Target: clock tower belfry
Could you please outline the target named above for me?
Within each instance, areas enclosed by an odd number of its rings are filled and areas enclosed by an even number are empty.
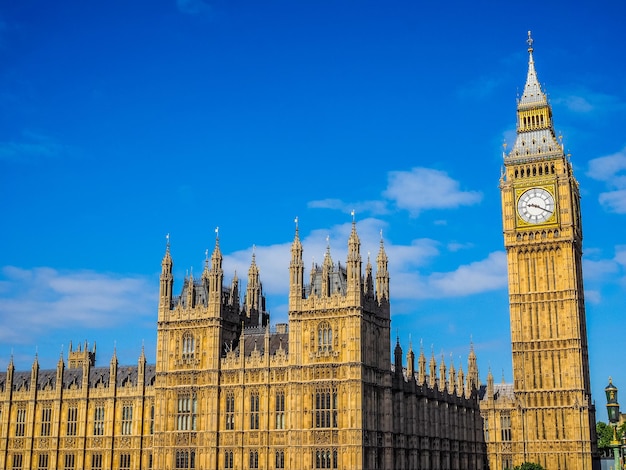
[[[529,64],[526,84],[517,105],[517,135],[514,145],[504,156],[504,170],[500,182],[503,216],[504,241],[507,254],[515,409],[511,414],[510,456],[515,466],[528,461],[539,463],[548,470],[592,470],[592,456],[596,453],[595,412],[591,397],[582,268],[582,235],[579,188],[569,158],[554,130],[551,107],[537,79],[533,55],[532,38],[528,33]]]

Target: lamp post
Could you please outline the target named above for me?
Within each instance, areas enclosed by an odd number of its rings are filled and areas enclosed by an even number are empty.
[[[617,400],[617,395],[618,389],[612,382],[612,378],[609,376],[609,383],[605,390],[607,405],[607,412],[610,425],[613,427],[613,438],[610,444],[614,452],[614,470],[621,470],[619,450],[620,444],[618,440],[616,431],[620,416],[619,408],[619,404]]]

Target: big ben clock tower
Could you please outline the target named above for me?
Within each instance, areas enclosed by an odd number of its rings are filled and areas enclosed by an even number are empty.
[[[592,470],[592,457],[596,452],[595,431],[595,412],[591,397],[582,268],[582,233],[578,186],[568,157],[554,131],[551,107],[537,79],[533,55],[532,39],[529,31],[528,40],[529,63],[526,83],[517,107],[517,135],[514,145],[504,157],[504,172],[500,181],[503,215],[504,240],[507,253],[513,371],[513,399],[515,408],[511,413],[510,453],[514,465],[535,461],[548,470]]]

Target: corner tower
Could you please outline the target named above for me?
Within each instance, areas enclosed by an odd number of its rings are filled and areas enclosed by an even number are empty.
[[[579,189],[569,159],[554,131],[551,106],[537,79],[533,55],[532,38],[528,33],[529,54],[528,72],[523,94],[517,103],[517,137],[510,152],[504,155],[504,172],[500,181],[503,217],[504,241],[507,253],[515,411],[511,412],[510,455],[501,456],[499,461],[490,460],[491,468],[502,468],[503,461],[518,465],[525,461],[536,462],[550,470],[591,469],[596,446],[595,437],[595,412],[591,397],[582,268],[582,233]]]

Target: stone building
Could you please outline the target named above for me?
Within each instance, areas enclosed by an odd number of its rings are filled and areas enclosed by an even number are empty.
[[[504,171],[500,179],[505,247],[507,255],[514,384],[494,384],[491,374],[481,393],[481,410],[484,420],[490,470],[511,468],[524,462],[535,462],[550,470],[590,470],[598,465],[595,430],[595,410],[591,396],[582,267],[582,233],[579,186],[574,176],[569,158],[554,131],[551,107],[538,81],[534,64],[532,42],[529,31],[529,63],[526,83],[517,107],[517,137],[509,153],[504,155]]]
[[[70,351],[67,366],[61,357],[56,370],[40,370],[36,358],[30,371],[16,372],[12,362],[0,377],[0,468],[13,469],[327,469],[485,469],[486,458],[478,396],[479,382],[475,353],[471,349],[466,374],[431,357],[428,365],[422,349],[417,357],[410,347],[403,366],[403,350],[398,342],[391,359],[388,259],[381,239],[375,273],[368,258],[363,274],[359,237],[353,220],[346,263],[334,263],[328,248],[321,266],[314,265],[305,284],[303,253],[297,227],[291,250],[289,304],[289,324],[270,325],[258,269],[253,256],[241,305],[238,278],[224,285],[219,238],[199,280],[186,276],[180,295],[174,295],[173,263],[168,242],[162,266],[158,315],[156,365],[147,365],[143,351],[136,366],[119,366],[114,355],[109,367],[95,367],[95,346],[90,352],[86,344]]]

